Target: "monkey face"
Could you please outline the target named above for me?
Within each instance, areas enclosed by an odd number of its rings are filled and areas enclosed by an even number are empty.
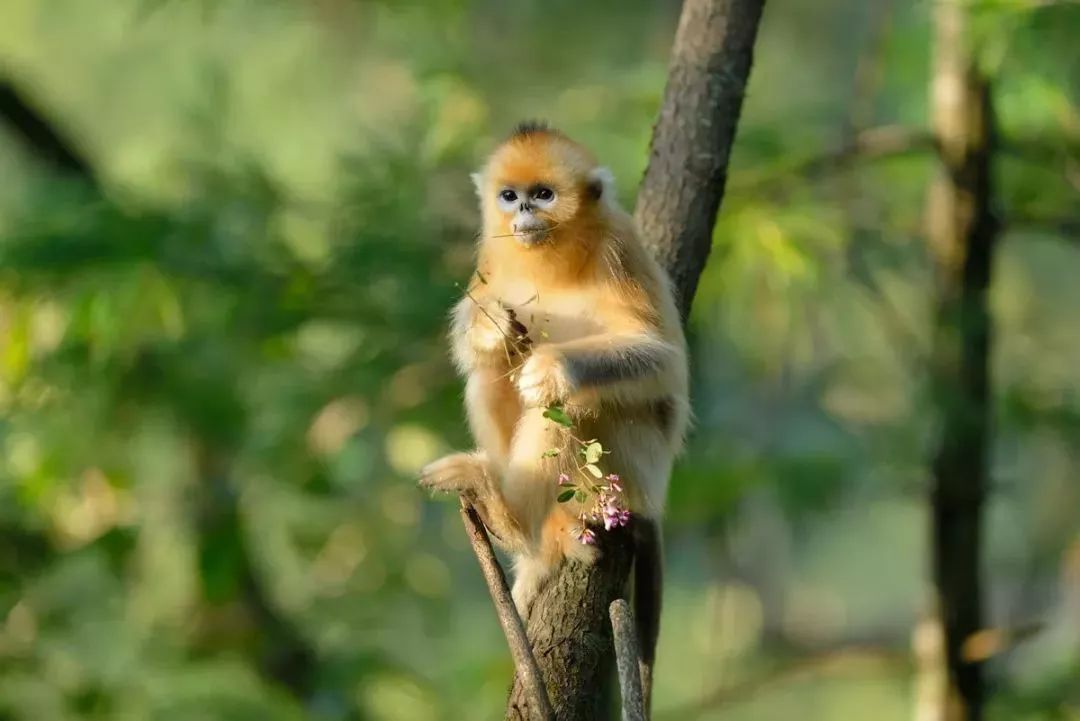
[[[498,190],[496,202],[499,212],[503,214],[511,233],[524,244],[530,246],[545,240],[554,224],[551,216],[558,199],[557,193],[550,185],[541,182],[528,185],[505,185]]]
[[[473,176],[481,202],[485,237],[500,241],[511,238],[525,247],[555,246],[572,237],[582,238],[588,235],[579,232],[583,224],[589,224],[597,209],[601,193],[601,179],[595,175],[596,162],[588,152],[556,131],[534,130],[515,135],[494,152],[481,172]]]

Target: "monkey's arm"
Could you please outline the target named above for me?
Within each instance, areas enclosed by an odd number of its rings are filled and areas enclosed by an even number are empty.
[[[544,405],[569,400],[588,405],[601,401],[638,402],[661,399],[670,394],[681,366],[684,353],[680,347],[663,339],[658,333],[645,331],[637,333],[610,333],[594,335],[568,342],[537,346],[523,367],[518,382],[518,389],[526,405]]]

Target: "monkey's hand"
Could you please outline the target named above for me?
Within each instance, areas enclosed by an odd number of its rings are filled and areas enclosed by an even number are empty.
[[[551,346],[540,346],[534,350],[522,368],[517,381],[517,387],[523,403],[530,407],[546,406],[564,401],[576,390],[567,372],[566,364],[561,354],[557,351],[552,350]]]
[[[496,299],[476,300],[468,296],[459,303],[454,313],[453,330],[453,352],[459,368],[466,373],[475,367],[496,364],[500,362],[516,363],[515,358],[525,354],[532,345],[527,329],[518,319],[514,311]]]
[[[532,344],[526,326],[518,320],[515,311],[499,301],[495,300],[474,308],[473,324],[470,329],[471,342],[479,352],[501,352],[505,350],[514,353],[521,353]]]

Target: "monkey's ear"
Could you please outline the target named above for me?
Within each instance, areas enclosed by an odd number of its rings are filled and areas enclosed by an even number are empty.
[[[611,204],[617,204],[614,177],[610,169],[600,166],[590,171],[587,177],[587,186],[589,195],[592,199]]]
[[[477,194],[482,198],[483,194],[484,177],[482,173],[478,172],[470,173],[470,176]]]

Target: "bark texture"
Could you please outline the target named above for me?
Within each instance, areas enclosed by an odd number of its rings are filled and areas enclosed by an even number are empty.
[[[932,80],[932,122],[941,163],[928,200],[928,239],[937,274],[937,303],[931,364],[933,391],[939,405],[941,430],[932,465],[932,558],[936,605],[943,631],[946,686],[936,718],[946,721],[979,721],[983,716],[985,686],[979,662],[964,658],[964,643],[983,626],[981,571],[982,508],[987,491],[987,460],[990,430],[989,360],[992,327],[986,297],[990,282],[997,227],[993,209],[991,164],[995,148],[994,126],[989,83],[976,67],[970,43],[965,6],[957,0],[946,0],[935,6],[934,76]]]
[[[752,51],[764,0],[685,0],[673,48],[668,81],[651,145],[649,162],[639,192],[635,217],[645,242],[670,272],[681,314],[686,317],[710,248],[712,233],[725,184],[727,165],[752,61]],[[604,533],[598,561],[589,565],[566,562],[541,591],[527,617],[527,631],[559,721],[593,721],[608,717],[615,661],[608,605],[626,593],[633,554],[633,537],[628,528],[616,533]],[[505,718],[520,721],[531,719],[525,687],[515,678]]]
[[[632,528],[623,528],[599,534],[599,560],[590,564],[574,561],[566,562],[542,589],[529,610],[527,628],[534,655],[540,667],[552,706],[559,721],[594,721],[607,718],[615,666],[613,635],[609,614],[610,603],[625,595],[633,555]],[[531,721],[535,718],[528,690],[521,677],[517,675],[511,690],[506,717],[507,721]]]
[[[680,311],[685,319],[711,247],[712,233],[727,177],[727,167],[752,61],[752,53],[764,0],[685,0],[677,31],[663,103],[653,134],[648,165],[640,187],[634,216],[645,242],[671,274]]]

